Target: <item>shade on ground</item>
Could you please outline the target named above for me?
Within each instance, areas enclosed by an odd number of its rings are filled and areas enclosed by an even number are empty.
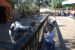
[[[68,50],[75,50],[75,20],[69,17],[56,17],[56,20],[58,25],[61,32],[62,38],[63,36],[63,44],[64,42],[67,49]]]

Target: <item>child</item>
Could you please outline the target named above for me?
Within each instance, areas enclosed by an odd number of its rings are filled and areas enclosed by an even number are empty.
[[[49,24],[48,28],[47,26],[47,31],[44,37],[45,39],[45,44],[47,45],[45,45],[47,49],[48,50],[55,50],[55,44],[53,39],[54,35],[52,31],[54,27],[52,24]]]
[[[49,17],[50,21],[49,20],[50,24],[51,24],[55,25],[55,21],[56,21],[55,17]]]
[[[52,17],[49,17],[49,23],[55,25],[56,19],[55,13]]]

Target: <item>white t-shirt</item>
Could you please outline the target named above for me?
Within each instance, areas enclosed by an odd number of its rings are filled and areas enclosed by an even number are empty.
[[[54,18],[56,17],[49,17],[50,22],[49,20],[49,22],[52,23],[57,20]]]

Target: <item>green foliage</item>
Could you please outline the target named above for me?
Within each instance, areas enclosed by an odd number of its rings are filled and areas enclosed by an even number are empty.
[[[34,0],[9,0],[9,1],[14,7],[15,9],[15,4],[18,8],[19,9],[23,11],[24,10],[27,15],[27,13],[31,13],[35,12],[36,8],[36,6]]]
[[[15,0],[8,0],[10,3],[12,7],[13,9],[15,4],[16,4]]]
[[[62,1],[64,0],[51,0],[51,7],[54,8],[62,8]]]
[[[36,7],[35,3],[33,2],[31,3],[25,4],[23,8],[24,8],[25,12],[30,12],[31,13],[35,11]]]

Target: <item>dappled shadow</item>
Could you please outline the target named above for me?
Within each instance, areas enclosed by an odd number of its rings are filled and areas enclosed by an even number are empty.
[[[54,35],[55,47],[56,50],[61,50],[58,38],[56,26],[53,31]]]
[[[69,38],[68,33],[66,36],[68,36],[68,37],[67,37],[63,39],[62,34],[64,33],[61,32],[59,27],[63,27],[67,28],[65,26],[67,25],[62,24],[61,26],[59,23],[59,25],[56,23],[57,32],[58,36],[61,49],[62,50],[75,50],[75,35],[73,34],[69,34],[72,36],[70,37]],[[73,33],[73,31],[69,32],[71,33],[72,32]],[[65,32],[65,34],[66,34],[66,33]]]
[[[65,45],[68,47],[66,48],[75,49],[75,39],[64,39]]]
[[[62,50],[70,50],[70,49],[66,47],[65,42],[62,36],[61,32],[59,28],[60,27],[57,23],[56,21],[56,25],[58,37],[60,45],[59,45],[61,49]],[[64,26],[66,25],[62,25],[60,26]]]
[[[72,42],[71,44],[71,48],[74,48],[75,50],[75,42]]]
[[[65,27],[67,25],[57,25],[60,27]]]
[[[66,46],[69,50],[71,49],[70,46],[71,48],[70,43],[68,39],[64,39],[64,42]]]

